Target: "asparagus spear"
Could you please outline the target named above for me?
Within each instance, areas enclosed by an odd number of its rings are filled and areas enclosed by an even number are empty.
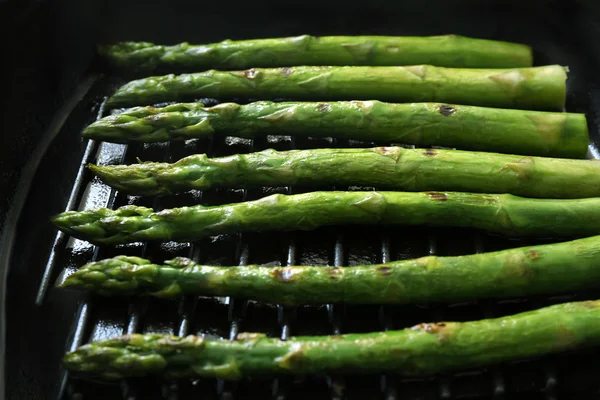
[[[132,81],[120,87],[107,102],[108,107],[119,107],[150,104],[204,97],[224,99],[243,98],[266,99],[280,97],[291,97],[297,100],[375,100],[405,102],[444,102],[470,105],[541,110],[562,110],[565,104],[567,69],[559,65],[514,69],[463,69],[436,67],[428,65],[407,66],[409,67],[305,66],[278,68],[255,68],[247,70],[229,71],[212,70],[190,74],[154,76]]]
[[[126,295],[146,295],[164,298],[173,298],[185,294],[216,296],[232,296],[285,305],[343,303],[378,304],[434,303],[464,301],[482,298],[502,298],[557,293],[595,288],[600,280],[600,235],[588,238],[554,244],[531,246],[494,252],[452,257],[438,257],[432,256],[373,265],[329,268],[313,266],[271,267],[253,265],[245,266],[204,266],[182,257],[166,261],[165,265],[153,264],[148,260],[137,257],[121,256],[88,263],[67,278],[60,286],[81,288],[107,296]]]
[[[192,102],[190,103],[179,103],[171,104],[158,108],[150,106],[138,107],[134,107],[122,110],[113,110],[113,117],[120,114],[126,115],[133,118],[142,118],[152,116],[161,113],[197,112],[205,110],[206,108],[202,102]],[[153,118],[146,118],[149,120]]]
[[[585,114],[515,110],[431,103],[394,104],[375,101],[324,102],[282,102],[260,101],[244,105],[230,103],[204,108],[193,103],[179,105],[185,112],[167,112],[165,108],[145,107],[135,107],[122,113],[105,117],[89,125],[83,132],[84,137],[117,143],[140,142],[156,142],[207,137],[214,134],[229,135],[251,138],[267,134],[285,134],[299,136],[332,136],[360,140],[412,144],[419,146],[435,145],[465,149],[535,155],[580,158],[585,157],[588,141],[587,123]]]
[[[559,159],[449,150],[419,149],[407,149],[399,147],[296,150],[279,152],[271,149],[259,152],[214,158],[209,158],[204,154],[188,156],[174,163],[145,162],[141,164],[105,166],[92,165],[88,166],[103,182],[123,192],[138,195],[165,195],[193,189],[204,190],[216,187],[227,187],[234,188],[264,186],[315,185],[361,186],[372,185],[377,187],[411,191],[453,190],[458,191],[492,193],[509,193],[525,197],[544,198],[580,198],[600,196],[600,161]]]
[[[129,69],[151,71],[161,67],[172,68],[231,68],[272,67],[302,65],[402,65],[429,64],[450,67],[492,68],[528,67],[532,65],[533,59],[531,47],[521,44],[449,35],[423,37],[373,36],[333,36],[317,37],[305,35],[295,37],[256,39],[233,41],[229,40],[203,45],[195,45],[184,42],[176,45],[166,46],[145,42],[123,42],[99,46],[99,53],[116,66]]]
[[[600,344],[600,301],[586,301],[559,304],[504,317],[476,321],[424,323],[403,330],[330,336],[293,337],[285,341],[267,337],[263,334],[241,334],[235,341],[205,340],[198,336],[179,337],[156,334],[135,334],[89,343],[66,355],[64,361],[67,368],[84,375],[109,380],[146,376],[162,376],[170,378],[212,377],[233,380],[249,377],[341,373],[359,374],[393,372],[406,376],[424,376],[454,370],[478,367],[514,360],[592,347]]]
[[[200,205],[169,209],[157,212],[150,208],[130,205],[114,210],[103,208],[80,211],[68,211],[53,217],[53,222],[65,233],[95,244],[119,244],[141,241],[170,241],[187,242],[213,235],[253,231],[282,230],[311,230],[323,226],[346,224],[392,224],[479,228],[491,232],[512,236],[534,236],[557,237],[564,236],[579,237],[600,234],[600,198],[558,200],[554,199],[529,199],[506,194],[498,195],[451,192],[347,192],[326,191],[292,195],[275,194],[253,201],[207,207]]]

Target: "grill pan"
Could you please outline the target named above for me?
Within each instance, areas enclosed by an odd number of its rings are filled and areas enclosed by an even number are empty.
[[[559,63],[570,67],[566,111],[586,112],[590,126],[590,157],[596,157],[599,135],[597,122],[600,103],[597,74],[599,63],[595,46],[600,33],[593,27],[600,14],[593,2],[541,1],[522,2],[430,1],[425,4],[376,1],[351,5],[344,2],[237,2],[227,3],[108,1],[88,5],[68,0],[8,3],[2,37],[9,43],[7,61],[14,74],[6,76],[8,93],[3,100],[3,134],[0,140],[0,195],[0,225],[0,277],[6,285],[4,312],[0,324],[7,337],[2,340],[5,382],[0,384],[7,399],[303,399],[309,396],[316,399],[550,399],[599,398],[597,351],[575,352],[424,379],[406,379],[391,375],[314,378],[299,381],[292,378],[233,383],[207,379],[174,384],[143,380],[111,385],[70,380],[59,362],[64,352],[88,341],[133,332],[158,332],[232,339],[240,332],[261,332],[284,339],[292,335],[334,334],[404,328],[420,322],[448,320],[464,321],[506,315],[561,302],[600,298],[600,291],[433,306],[361,306],[327,305],[295,308],[271,307],[237,298],[186,298],[179,302],[150,299],[102,299],[82,293],[53,289],[56,280],[89,260],[122,254],[139,255],[157,261],[185,255],[208,264],[230,265],[264,263],[352,266],[429,255],[459,255],[553,241],[549,238],[517,242],[471,230],[394,227],[330,227],[311,232],[257,233],[218,236],[190,244],[153,244],[137,243],[117,248],[93,246],[61,234],[49,223],[49,217],[66,209],[137,204],[159,209],[199,203],[210,205],[256,199],[272,193],[298,193],[326,188],[264,188],[248,190],[210,190],[160,198],[127,196],[113,191],[94,178],[83,166],[87,161],[103,164],[134,163],[137,157],[145,161],[173,161],[190,154],[202,152],[217,156],[274,148],[278,150],[373,145],[345,140],[266,138],[249,141],[232,137],[179,143],[126,146],[82,140],[80,130],[103,114],[103,102],[122,82],[135,77],[117,75],[92,56],[94,43],[116,40],[141,40],[165,43],[189,42],[204,43],[222,40],[309,34],[318,35],[380,34],[385,35],[431,35],[448,33],[526,43],[534,48],[536,65]],[[201,99],[208,104],[217,104],[219,99]],[[18,39],[10,32],[23,32]]]

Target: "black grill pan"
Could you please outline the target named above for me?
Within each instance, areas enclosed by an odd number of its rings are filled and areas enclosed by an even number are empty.
[[[526,43],[534,47],[536,65],[556,63],[570,66],[567,111],[586,113],[590,124],[590,157],[597,155],[600,92],[597,78],[600,11],[592,2],[554,1],[456,1],[348,3],[339,1],[202,3],[181,1],[161,2],[123,1],[85,2],[65,1],[5,2],[8,12],[1,13],[9,74],[4,77],[2,133],[0,140],[0,277],[6,288],[1,326],[7,337],[2,342],[5,381],[1,386],[7,399],[307,399],[537,399],[597,398],[600,390],[598,351],[576,352],[425,379],[402,379],[396,376],[330,377],[298,381],[291,379],[233,383],[214,380],[169,384],[153,381],[133,381],[111,386],[70,380],[59,362],[65,351],[90,340],[130,332],[160,332],[232,339],[241,331],[263,332],[275,337],[398,329],[425,321],[468,320],[505,315],[560,302],[600,298],[600,291],[427,307],[415,305],[396,307],[328,305],[296,308],[270,307],[237,298],[186,298],[181,301],[106,299],[52,288],[62,273],[93,259],[124,253],[148,257],[158,261],[178,255],[193,257],[205,263],[232,265],[251,263],[309,264],[350,266],[434,254],[452,256],[542,242],[505,240],[472,230],[410,228],[332,227],[311,232],[261,233],[221,236],[190,244],[134,244],[120,248],[94,247],[58,233],[48,220],[51,215],[86,205],[115,207],[133,203],[161,209],[194,203],[217,204],[255,199],[273,193],[296,193],[323,188],[263,188],[251,190],[212,190],[162,198],[132,197],[111,191],[82,167],[84,163],[133,163],[136,159],[173,161],[191,153],[204,152],[216,156],[267,149],[366,146],[370,143],[273,137],[250,141],[230,138],[180,143],[126,146],[82,140],[80,130],[104,113],[103,100],[130,77],[118,76],[93,56],[94,43],[116,40],[141,40],[169,43],[185,41],[203,43],[221,40],[310,34],[319,35],[348,34],[430,35],[450,33]],[[203,99],[216,104],[220,99]]]

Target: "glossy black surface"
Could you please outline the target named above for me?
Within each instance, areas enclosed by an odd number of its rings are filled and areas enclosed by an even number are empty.
[[[575,353],[422,380],[407,380],[392,376],[336,377],[296,382],[290,379],[237,384],[205,380],[192,384],[169,385],[148,381],[109,386],[65,380],[59,357],[72,346],[93,339],[131,332],[193,333],[229,339],[242,331],[261,331],[275,337],[397,329],[423,321],[476,319],[504,315],[563,301],[599,297],[599,293],[567,294],[561,297],[512,300],[458,305],[385,307],[328,305],[287,309],[250,303],[240,299],[186,299],[182,302],[120,299],[106,300],[52,288],[63,270],[70,270],[95,257],[106,257],[120,253],[143,255],[158,261],[178,255],[192,256],[206,263],[229,265],[278,262],[282,264],[357,265],[432,254],[449,255],[488,251],[523,244],[470,231],[415,228],[376,229],[371,227],[321,229],[311,232],[228,235],[192,244],[133,245],[122,248],[95,248],[59,235],[47,219],[66,208],[78,208],[83,199],[90,206],[118,206],[132,202],[158,208],[197,203],[216,204],[257,198],[274,192],[299,193],[296,188],[270,188],[248,191],[209,191],[162,198],[133,198],[115,193],[80,168],[83,160],[104,163],[134,162],[136,156],[144,160],[174,160],[197,151],[220,155],[272,148],[278,149],[369,145],[339,141],[268,138],[252,142],[232,138],[166,145],[134,146],[89,143],[78,136],[84,126],[98,117],[102,101],[124,77],[116,77],[92,57],[95,42],[115,40],[143,40],[171,43],[186,41],[199,43],[222,40],[303,34],[369,34],[426,35],[450,33],[528,43],[536,50],[536,64],[560,63],[571,67],[567,111],[587,112],[593,142],[597,142],[599,101],[596,23],[600,18],[591,3],[551,1],[521,2],[433,1],[421,4],[377,1],[353,6],[346,2],[235,2],[229,3],[113,1],[85,2],[65,1],[6,2],[16,17],[4,22],[2,38],[9,40],[7,63],[14,73],[6,81],[7,94],[3,98],[2,134],[0,138],[0,273],[9,271],[7,286],[6,394],[8,399],[72,399],[125,398],[129,399],[248,398],[349,398],[423,399],[454,398],[556,399],[595,398],[600,389],[597,352]],[[27,161],[32,176],[31,189],[27,191]]]

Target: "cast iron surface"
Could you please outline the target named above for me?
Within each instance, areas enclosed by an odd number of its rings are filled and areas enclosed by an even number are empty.
[[[213,264],[265,263],[331,265],[357,265],[432,254],[449,255],[488,251],[522,244],[473,231],[406,228],[377,229],[370,227],[321,229],[313,232],[265,233],[223,236],[192,244],[134,245],[118,248],[96,248],[57,234],[47,218],[69,207],[138,204],[162,208],[194,203],[215,204],[254,199],[274,192],[299,193],[297,188],[265,188],[246,192],[219,190],[184,194],[161,199],[129,197],[113,192],[80,167],[85,160],[103,163],[135,162],[136,156],[144,160],[175,160],[188,154],[205,151],[214,156],[273,148],[278,149],[370,145],[338,141],[271,138],[250,142],[232,138],[146,146],[131,146],[91,143],[78,137],[83,127],[98,117],[103,100],[122,80],[91,59],[93,42],[112,40],[145,40],[165,43],[209,41],[302,34],[371,34],[424,35],[450,33],[528,43],[536,49],[536,64],[561,63],[571,68],[567,111],[587,112],[593,141],[598,141],[597,122],[600,97],[595,75],[599,63],[593,52],[595,43],[584,22],[594,14],[572,2],[564,9],[559,2],[529,2],[525,10],[518,2],[490,2],[483,8],[472,1],[428,2],[426,6],[378,2],[353,6],[337,1],[325,4],[280,2],[238,3],[223,7],[219,3],[170,2],[168,8],[139,1],[102,2],[86,7],[67,0],[50,3],[37,2],[31,17],[18,27],[33,48],[23,59],[9,57],[11,65],[22,73],[10,86],[22,104],[6,103],[5,112],[13,110],[17,119],[4,120],[0,164],[0,194],[14,201],[10,213],[3,198],[0,204],[0,223],[3,233],[0,251],[0,273],[8,270],[6,388],[7,399],[108,398],[148,399],[227,398],[384,398],[392,399],[483,398],[569,399],[578,396],[592,398],[599,392],[597,352],[577,353],[527,361],[429,379],[407,380],[392,376],[334,377],[297,382],[291,379],[234,384],[210,380],[174,385],[144,381],[110,386],[67,380],[59,360],[67,349],[84,341],[131,332],[193,333],[229,339],[242,331],[260,331],[276,337],[397,329],[423,321],[476,319],[509,314],[557,302],[600,297],[600,293],[567,294],[550,298],[515,299],[494,303],[478,303],[436,306],[371,307],[331,305],[291,309],[265,306],[238,299],[192,299],[170,302],[154,300],[118,299],[107,300],[52,288],[59,275],[95,257],[106,257],[120,253],[143,255],[158,261],[180,254]],[[27,182],[26,160],[33,179]],[[20,192],[14,189],[20,176]]]

